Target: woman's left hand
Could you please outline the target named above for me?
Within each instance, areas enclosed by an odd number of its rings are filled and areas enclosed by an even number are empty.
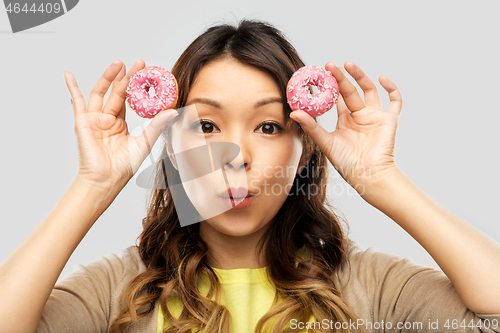
[[[290,116],[300,124],[302,128],[315,142],[343,178],[360,193],[376,180],[398,170],[394,157],[395,134],[402,105],[402,98],[396,85],[383,75],[379,77],[379,82],[389,95],[390,103],[387,112],[382,109],[376,86],[372,81],[358,66],[351,62],[346,62],[344,66],[347,71],[356,81],[364,92],[365,103],[361,98],[353,84],[344,76],[343,72],[330,61],[324,67],[331,72],[338,82],[340,93],[337,105],[338,119],[335,131],[330,133],[314,121],[310,115],[303,111],[299,110],[292,112]]]

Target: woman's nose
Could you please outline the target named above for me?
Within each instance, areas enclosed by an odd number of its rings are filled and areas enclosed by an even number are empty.
[[[244,187],[248,186],[249,180],[248,178],[249,166],[248,158],[246,158],[245,149],[244,147],[240,147],[239,151],[236,157],[230,160],[228,159],[225,164],[223,168],[224,175],[226,183],[231,186],[238,187]]]
[[[249,163],[249,160],[247,152],[246,154],[247,149],[246,148],[241,146],[242,145],[237,145],[238,149],[238,152],[235,157],[234,155],[230,157],[226,155],[226,159],[224,165],[227,170],[238,171],[243,169],[244,171]]]
[[[240,158],[238,158],[233,161],[229,163],[226,164],[226,165],[230,170],[233,169],[238,170],[242,168],[242,167],[246,168],[247,164],[246,162],[242,162]],[[241,156],[241,154],[237,156]]]
[[[209,156],[212,167],[212,171],[223,168],[227,171],[231,170],[235,171],[239,170],[248,166],[250,162],[249,158],[249,154],[246,153],[247,149],[240,146],[234,143],[230,142],[207,142],[208,146]]]
[[[249,165],[251,163],[249,150],[250,150],[249,144],[244,142],[249,140],[239,136],[232,136],[225,139],[232,144],[237,148],[238,153],[236,154],[229,154],[225,154],[225,159],[223,162],[224,167],[228,170],[238,171],[242,169],[245,170]]]

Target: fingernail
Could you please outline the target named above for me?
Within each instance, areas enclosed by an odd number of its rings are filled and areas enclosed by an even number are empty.
[[[119,59],[115,59],[117,60],[113,61],[112,65],[116,65],[120,63]]]

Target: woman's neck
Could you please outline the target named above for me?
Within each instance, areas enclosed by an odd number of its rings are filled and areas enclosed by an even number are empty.
[[[257,255],[257,245],[269,226],[264,227],[251,234],[240,236],[233,236],[222,233],[212,227],[205,221],[200,221],[200,236],[208,244],[208,249],[207,264],[212,267],[229,270],[229,269],[248,268],[260,268],[265,267],[264,250],[259,258]]]

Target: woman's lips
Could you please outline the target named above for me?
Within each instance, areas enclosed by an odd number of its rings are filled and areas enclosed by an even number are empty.
[[[250,195],[244,198],[234,198],[230,197],[228,198],[220,197],[220,198],[225,206],[229,209],[242,209],[247,208],[251,203],[254,195]]]
[[[223,190],[224,191],[218,193],[217,195],[224,198],[230,198],[228,197],[238,198],[242,198],[254,195],[254,192],[245,187],[240,187],[236,188],[232,187],[227,187],[227,189]]]

